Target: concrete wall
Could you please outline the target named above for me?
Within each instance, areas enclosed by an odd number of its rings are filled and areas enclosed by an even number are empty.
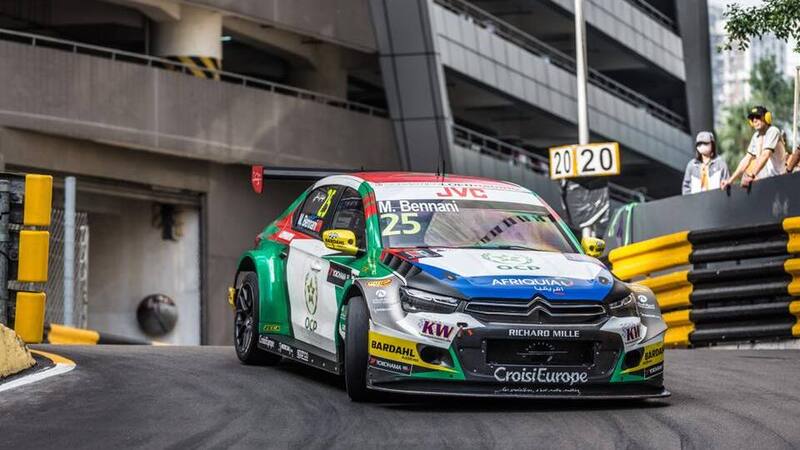
[[[686,74],[684,68],[684,57],[681,37],[627,1],[621,0],[587,0],[584,7],[584,14],[587,24],[596,28],[633,51],[653,62],[666,71],[681,80],[686,80]],[[549,0],[572,14],[574,11],[574,0]],[[687,2],[692,2],[696,0],[677,0],[678,3]]]
[[[170,71],[58,50],[35,47],[4,41],[0,44],[0,85],[14,87],[0,90],[0,125],[29,129],[90,140],[118,143],[130,147],[223,163],[257,163],[282,166],[397,168],[398,164],[390,120],[291,96],[210,80],[206,80]]]
[[[800,173],[770,178],[755,182],[751,190],[745,190],[736,185],[727,192],[719,190],[684,196],[678,196],[637,205],[633,210],[631,230],[631,243],[681,231],[772,223],[776,223],[784,218],[800,216]]]
[[[77,210],[89,212],[90,239],[89,244],[89,287],[88,324],[89,328],[129,337],[152,339],[172,344],[198,345],[201,337],[201,303],[200,212],[198,208],[182,206],[177,216],[182,234],[176,241],[163,240],[160,228],[153,226],[153,202],[84,192],[80,190],[77,200]],[[179,318],[174,330],[163,337],[151,338],[144,334],[137,323],[136,312],[139,303],[145,296],[156,293],[165,294],[176,303]]]
[[[440,41],[441,58],[444,64],[491,87],[573,123],[577,123],[576,81],[574,75],[549,63],[546,59],[533,54],[477,25],[467,18],[458,15],[438,5],[433,8],[435,25]],[[591,131],[619,142],[649,157],[678,170],[683,170],[692,150],[691,136],[649,114],[645,111],[593,85],[588,86],[589,119]]]
[[[184,0],[185,3],[208,7],[241,16],[257,22],[274,25],[274,26],[365,51],[374,52],[376,47],[368,7],[368,0],[240,0]]]
[[[139,196],[161,198],[170,202],[177,194],[186,193],[198,196],[202,205],[200,220],[202,309],[200,313],[203,326],[202,343],[223,344],[232,342],[232,313],[226,302],[226,293],[236,269],[236,263],[241,252],[253,245],[255,235],[308,186],[305,182],[265,182],[265,193],[258,197],[250,188],[250,173],[247,165],[221,164],[138,151],[92,142],[0,127],[0,153],[9,170],[34,170],[45,173],[53,173],[59,180],[65,173],[78,176],[78,186],[85,188],[91,183],[104,185],[102,192],[115,198],[119,205],[125,206],[130,198]],[[176,267],[176,260],[163,258],[165,271]],[[131,280],[144,292],[147,279]],[[90,291],[90,302],[96,301]],[[90,267],[90,279],[94,275]]]

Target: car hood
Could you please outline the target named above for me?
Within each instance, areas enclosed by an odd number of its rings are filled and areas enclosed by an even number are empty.
[[[411,287],[455,293],[466,299],[482,298],[517,299],[529,299],[536,295],[552,300],[584,300],[603,301],[613,286],[613,277],[601,262],[585,255],[550,252],[517,250],[433,248],[401,251],[394,254],[412,263],[421,273],[420,281],[425,280],[432,286],[422,286],[413,279],[408,280]],[[441,289],[437,289],[436,284],[441,284]]]

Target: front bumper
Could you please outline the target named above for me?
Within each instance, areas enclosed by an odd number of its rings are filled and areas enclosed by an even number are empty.
[[[368,387],[377,390],[415,394],[541,398],[651,398],[671,395],[663,386],[663,334],[652,338],[645,342],[624,344],[621,334],[597,325],[489,325],[481,327],[459,329],[449,348],[433,347],[411,336],[389,336],[380,332],[370,332],[370,354],[368,370]]]

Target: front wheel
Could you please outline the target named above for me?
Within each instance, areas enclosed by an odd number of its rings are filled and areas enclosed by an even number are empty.
[[[259,295],[258,278],[255,272],[246,272],[241,287],[236,291],[234,329],[234,345],[237,356],[243,364],[274,365],[280,362],[281,356],[258,349],[257,343],[258,339],[259,315]]]
[[[366,383],[368,354],[369,314],[364,300],[360,297],[355,297],[350,300],[348,305],[344,351],[345,355],[345,381],[347,393],[353,402],[365,402],[374,399],[374,393],[367,389]]]

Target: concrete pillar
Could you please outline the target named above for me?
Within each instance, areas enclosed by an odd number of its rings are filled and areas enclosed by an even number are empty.
[[[690,133],[693,135],[702,130],[712,130],[714,122],[713,112],[713,90],[711,76],[711,60],[709,40],[708,11],[706,0],[691,1],[676,1],[678,21],[681,34],[686,72],[686,94],[690,128]]]
[[[405,170],[434,172],[444,164],[449,171],[451,167],[452,119],[445,81],[445,77],[431,16],[432,0],[370,0],[370,9],[380,57],[381,70],[401,161]]]
[[[178,61],[193,68],[192,72],[195,76],[207,78],[218,78],[218,75],[208,72],[221,69],[222,51],[221,39],[222,35],[222,17],[220,13],[200,8],[191,7],[183,4],[180,9],[180,19],[176,21],[155,22],[153,47],[154,53],[158,56]]]

